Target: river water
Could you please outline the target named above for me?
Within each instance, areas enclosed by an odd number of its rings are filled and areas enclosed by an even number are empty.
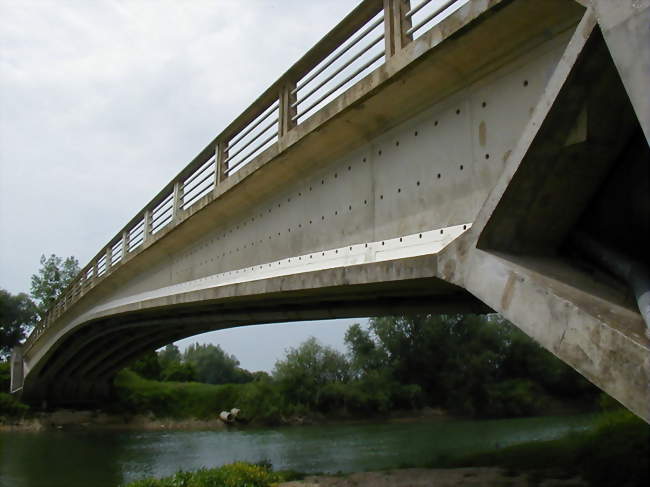
[[[36,433],[0,433],[0,487],[112,487],[147,476],[167,476],[181,469],[190,470],[202,467],[214,467],[240,460],[253,462],[270,461],[275,469],[291,469],[304,472],[344,472],[380,469],[425,463],[442,455],[450,456],[532,440],[552,439],[572,430],[582,430],[593,424],[593,415],[476,421],[447,419],[433,419],[404,422],[366,423],[219,431],[165,432],[86,432],[52,431]]]

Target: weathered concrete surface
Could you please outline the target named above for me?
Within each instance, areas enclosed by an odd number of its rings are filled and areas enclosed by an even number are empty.
[[[471,230],[444,251],[440,259],[441,277],[462,287],[505,316],[544,346],[647,421],[650,417],[650,346],[641,317],[625,286],[601,272],[596,272],[564,250],[583,213],[588,213],[596,188],[602,186],[605,173],[623,169],[631,161],[621,158],[623,142],[634,138],[635,120],[608,54],[592,13],[588,11],[578,28],[500,178],[482,208]],[[585,123],[589,129],[576,139],[574,127]],[[647,236],[636,235],[640,246],[647,245]],[[594,120],[583,120],[585,108]],[[605,108],[599,111],[597,100]],[[572,157],[562,157],[567,151]]]
[[[621,202],[625,195],[607,189],[613,176],[635,168],[647,142],[645,96],[637,82],[649,77],[606,46],[639,42],[639,19],[648,12],[631,7],[620,21],[603,4],[594,11],[570,0],[525,0],[497,1],[475,0],[405,47],[382,66],[297,127],[191,207],[180,213],[174,225],[160,232],[104,277],[24,350],[24,397],[66,403],[108,395],[113,373],[142,352],[202,331],[249,324],[418,311],[500,312],[547,348],[644,418],[650,421],[650,348],[640,316],[625,286],[581,256],[570,243],[576,229],[599,236],[600,207],[613,208],[622,223],[621,239],[632,253],[649,244],[647,236],[631,234],[636,226]],[[604,40],[596,24],[601,17],[604,27]]]
[[[622,79],[646,138],[650,140],[650,96],[648,92],[648,81],[650,77],[650,24],[650,0],[618,0],[614,2],[607,0],[591,0],[599,26],[602,31],[619,73]]]

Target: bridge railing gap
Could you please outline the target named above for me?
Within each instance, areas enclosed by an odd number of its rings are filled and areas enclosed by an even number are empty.
[[[189,209],[207,195],[214,194],[223,181],[270,150],[287,147],[290,132],[388,61],[440,20],[471,0],[364,0],[233,121],[184,168],[85,266],[35,328],[24,345],[27,351],[50,325],[57,320],[76,302],[134,254],[141,251],[158,238],[160,233],[182,222]]]

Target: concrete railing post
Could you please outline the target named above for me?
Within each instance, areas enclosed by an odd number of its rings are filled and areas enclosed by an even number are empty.
[[[216,142],[215,151],[215,190],[226,177],[226,171],[227,167],[226,160],[228,156],[228,140],[220,139]]]
[[[107,274],[109,273],[112,266],[112,255],[113,245],[111,244],[106,248],[105,267],[105,273]]]
[[[124,261],[128,253],[129,243],[129,232],[125,230],[122,234],[122,261]]]
[[[296,86],[295,82],[291,82],[287,81],[281,85],[279,96],[279,114],[278,139],[282,139],[297,123],[295,117],[297,113],[297,107],[292,105],[296,102],[296,94],[295,90]]]
[[[148,241],[152,234],[152,210],[147,208],[144,212],[143,221],[143,243]]]
[[[411,18],[406,18],[406,14],[410,9],[410,0],[384,0],[385,47],[386,58],[392,57],[407,45],[412,40],[412,36],[406,33],[411,27]]]
[[[177,222],[180,217],[182,211],[183,201],[183,184],[179,181],[175,181],[173,190],[172,207],[172,222]]]

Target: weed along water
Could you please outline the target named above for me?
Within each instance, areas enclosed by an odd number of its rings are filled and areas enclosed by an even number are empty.
[[[5,487],[110,487],[145,477],[170,475],[181,469],[186,470],[218,466],[236,461],[269,462],[277,469],[290,469],[305,472],[346,472],[383,469],[430,463],[438,459],[535,440],[553,439],[573,430],[584,430],[594,423],[593,415],[572,416],[478,421],[447,419],[432,419],[400,422],[333,424],[328,425],[215,431],[118,432],[96,431],[50,431],[35,433],[0,433],[0,486]]]

